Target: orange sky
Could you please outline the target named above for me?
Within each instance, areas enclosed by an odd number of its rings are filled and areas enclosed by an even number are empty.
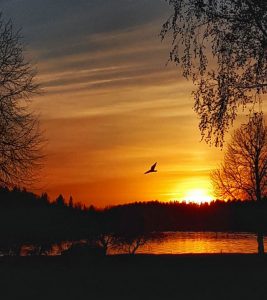
[[[44,83],[46,94],[35,100],[37,107],[42,113],[42,124],[46,131],[46,135],[49,142],[47,149],[46,178],[46,189],[53,197],[61,192],[68,198],[71,193],[75,199],[99,206],[124,202],[152,200],[157,199],[163,201],[184,199],[190,189],[209,189],[209,171],[216,166],[221,154],[220,150],[211,148],[200,141],[197,118],[192,109],[193,101],[191,95],[192,85],[181,77],[175,66],[165,66],[168,55],[168,45],[161,44],[157,36],[161,22],[144,26],[132,28],[125,32],[117,32],[92,36],[88,42],[102,43],[107,41],[110,45],[105,51],[65,57],[39,64],[39,80]],[[55,70],[57,66],[67,65],[71,62],[75,65],[82,62],[78,70],[72,71],[72,67],[62,71]],[[158,164],[158,173],[144,176],[143,174],[156,160]],[[90,61],[94,62],[91,68]]]
[[[23,29],[28,48],[28,54],[38,67],[38,79],[43,89],[43,94],[33,99],[33,107],[39,113],[47,141],[45,166],[43,172],[43,178],[36,192],[47,191],[52,199],[61,192],[67,200],[71,194],[75,200],[101,207],[108,205],[136,201],[158,200],[162,201],[187,199],[193,190],[200,190],[210,195],[209,176],[210,170],[216,167],[223,156],[223,152],[200,142],[197,117],[193,111],[192,84],[182,78],[178,68],[170,64],[166,66],[170,44],[161,42],[158,35],[162,24],[170,12],[166,1],[142,0],[130,1],[100,1],[102,6],[95,0],[90,1],[91,9],[85,10],[86,1],[79,0],[73,8],[70,3],[47,1],[47,5],[42,11],[42,2],[26,0],[23,8],[7,3],[5,9]],[[154,162],[158,162],[158,173],[147,175],[143,174]],[[29,11],[23,15],[28,6]]]

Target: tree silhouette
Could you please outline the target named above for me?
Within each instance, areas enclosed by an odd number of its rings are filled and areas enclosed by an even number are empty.
[[[118,249],[132,255],[136,254],[136,252],[140,247],[145,245],[150,240],[149,235],[139,234],[134,234],[136,235],[130,234],[123,234],[125,235],[121,235],[117,238],[116,243]]]
[[[113,234],[108,234],[104,232],[99,234],[98,234],[95,239],[95,244],[102,249],[104,254],[107,255],[108,250],[113,247],[116,242],[116,239]]]
[[[150,242],[154,242],[158,241],[158,242],[164,239],[164,234],[160,232],[152,232],[146,231],[142,230],[144,231],[135,231],[121,232],[114,236],[113,245],[114,248],[119,250],[128,254],[135,255],[138,249],[143,246],[149,243]]]
[[[62,195],[61,193],[56,199],[55,202],[56,205],[60,207],[65,207],[66,203],[65,205],[65,200],[63,196]]]
[[[262,202],[263,198],[267,196],[267,175],[266,171],[267,167],[267,128],[264,122],[264,118],[262,113],[255,113],[250,118],[248,123],[235,131],[229,144],[225,155],[223,164],[221,164],[220,168],[212,172],[211,177],[216,194],[224,199],[226,198],[235,199],[246,199],[257,200],[258,203]],[[263,244],[259,244],[259,252],[264,251]]]
[[[173,9],[174,13],[164,24],[161,31],[162,40],[171,32],[173,44],[170,54],[170,60],[183,67],[183,75],[187,78],[191,78],[197,87],[194,93],[195,103],[194,108],[200,118],[199,126],[203,139],[218,146],[223,146],[225,133],[236,118],[239,107],[244,107],[248,104],[260,101],[261,95],[267,92],[267,2],[262,0],[166,0]]]
[[[255,113],[250,119],[248,123],[242,126],[233,133],[232,139],[227,148],[224,159],[224,163],[221,164],[220,168],[212,172],[212,179],[215,190],[217,196],[223,199],[248,199],[262,201],[262,198],[267,196],[267,176],[266,172],[267,164],[267,128],[265,125],[263,115],[262,113]]]
[[[70,207],[68,208],[73,208],[74,207],[73,203],[73,199],[72,196],[70,196],[68,206]]]
[[[24,48],[21,39],[20,32],[14,30],[13,26],[11,21],[5,22],[0,14],[0,184],[9,186],[16,184],[25,184],[29,183],[33,180],[35,167],[40,165],[41,154],[40,154],[42,142],[38,121],[35,115],[29,111],[28,102],[30,96],[38,90],[38,85],[34,82],[35,72],[28,61],[26,61],[23,54]]]

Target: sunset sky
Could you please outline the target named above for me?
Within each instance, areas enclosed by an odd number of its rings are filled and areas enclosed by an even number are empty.
[[[27,46],[27,55],[38,68],[38,82],[42,85],[43,94],[32,99],[34,110],[40,114],[41,124],[47,143],[45,150],[46,158],[44,162],[43,178],[39,185],[38,192],[47,191],[52,199],[61,192],[67,200],[71,194],[75,200],[101,207],[114,204],[137,201],[158,200],[163,201],[187,199],[197,194],[212,194],[209,190],[209,174],[211,169],[215,168],[223,157],[223,150],[211,148],[200,140],[197,117],[193,111],[192,84],[181,77],[180,69],[170,64],[166,66],[170,45],[167,41],[162,44],[158,36],[161,26],[171,12],[165,1],[160,0],[0,0],[5,19],[11,17],[17,28],[22,27],[24,39]],[[154,162],[158,162],[158,172],[147,175],[143,174]]]

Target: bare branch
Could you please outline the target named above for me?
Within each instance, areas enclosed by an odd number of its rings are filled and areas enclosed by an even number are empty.
[[[262,113],[255,113],[250,118],[248,123],[242,126],[234,132],[230,143],[225,154],[224,161],[220,168],[212,172],[211,177],[216,195],[224,199],[243,199],[262,200],[262,198],[267,196],[267,128],[264,122],[264,118]]]
[[[42,137],[37,117],[28,110],[28,101],[31,96],[38,91],[38,85],[34,82],[35,71],[25,59],[23,53],[24,50],[19,31],[14,31],[11,20],[5,23],[0,14],[0,184],[7,186],[26,184],[27,185],[33,181],[36,167],[40,167],[42,155],[41,153],[42,141]]]

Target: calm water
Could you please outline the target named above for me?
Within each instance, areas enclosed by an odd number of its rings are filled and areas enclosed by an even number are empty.
[[[257,238],[255,234],[247,233],[226,233],[204,232],[165,232],[162,239],[159,241],[151,241],[139,248],[136,253],[149,254],[186,254],[209,253],[257,253]],[[54,245],[49,255],[60,255],[62,251],[68,249],[72,244],[72,242],[65,242],[60,245]],[[31,248],[30,246],[24,246],[21,251],[21,255],[29,255]],[[111,249],[107,250],[110,255],[123,253],[122,250]],[[267,240],[265,237],[265,249],[267,252]]]
[[[257,242],[256,235],[249,233],[225,233],[203,232],[164,232],[165,238],[159,242],[149,242],[145,245],[140,247],[137,251],[137,253],[150,254],[173,254],[206,253],[257,253]],[[117,251],[111,250],[108,254],[115,254]],[[267,242],[265,238],[265,249],[267,249]]]

